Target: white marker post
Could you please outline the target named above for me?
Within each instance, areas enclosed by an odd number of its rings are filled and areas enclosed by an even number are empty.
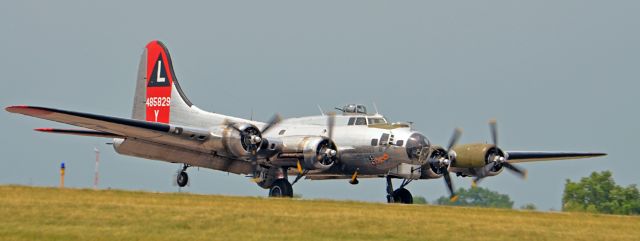
[[[96,146],[95,148],[94,146],[95,155],[96,153],[95,167],[95,171],[94,184],[93,189],[96,190],[97,190],[99,178],[99,155],[100,153]]]

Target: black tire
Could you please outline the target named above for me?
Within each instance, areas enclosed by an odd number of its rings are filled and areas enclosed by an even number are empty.
[[[412,204],[413,203],[413,199],[412,195],[409,190],[408,190],[404,188],[398,188],[400,189],[396,189],[393,193],[394,203]]]
[[[188,183],[188,175],[187,173],[182,171],[182,172],[179,173],[176,179],[176,181],[179,187],[185,187]]]
[[[293,196],[293,190],[292,186],[288,180],[283,178],[284,179],[277,179],[270,188],[269,193],[269,197],[289,197],[289,198]]]

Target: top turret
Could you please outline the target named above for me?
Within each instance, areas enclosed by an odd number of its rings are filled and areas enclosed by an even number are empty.
[[[343,115],[366,115],[367,113],[366,107],[364,105],[356,104],[349,104],[347,105],[346,105],[342,108],[337,108],[335,109],[339,110],[343,112]]]

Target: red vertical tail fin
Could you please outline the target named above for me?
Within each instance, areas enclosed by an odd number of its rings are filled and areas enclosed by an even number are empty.
[[[174,72],[170,55],[165,45],[161,41],[154,40],[147,44],[140,60],[132,117],[137,119],[155,122],[170,123],[173,109],[178,108],[189,108],[193,105],[184,94],[181,89]]]

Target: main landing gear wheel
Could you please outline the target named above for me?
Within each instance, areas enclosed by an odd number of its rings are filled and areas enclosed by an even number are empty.
[[[288,179],[283,178],[281,179],[277,179],[270,188],[269,193],[269,197],[292,197],[293,195],[293,189],[291,184],[288,180]]]
[[[386,176],[386,180],[387,202],[391,203],[413,204],[413,199],[412,195],[408,189],[404,188],[408,184],[413,180],[409,179],[404,179],[399,189],[393,190],[393,185],[391,180],[391,176]]]
[[[413,204],[413,199],[412,195],[409,190],[408,190],[404,188],[399,188],[394,191],[392,195],[395,204],[396,203],[409,204]]]

